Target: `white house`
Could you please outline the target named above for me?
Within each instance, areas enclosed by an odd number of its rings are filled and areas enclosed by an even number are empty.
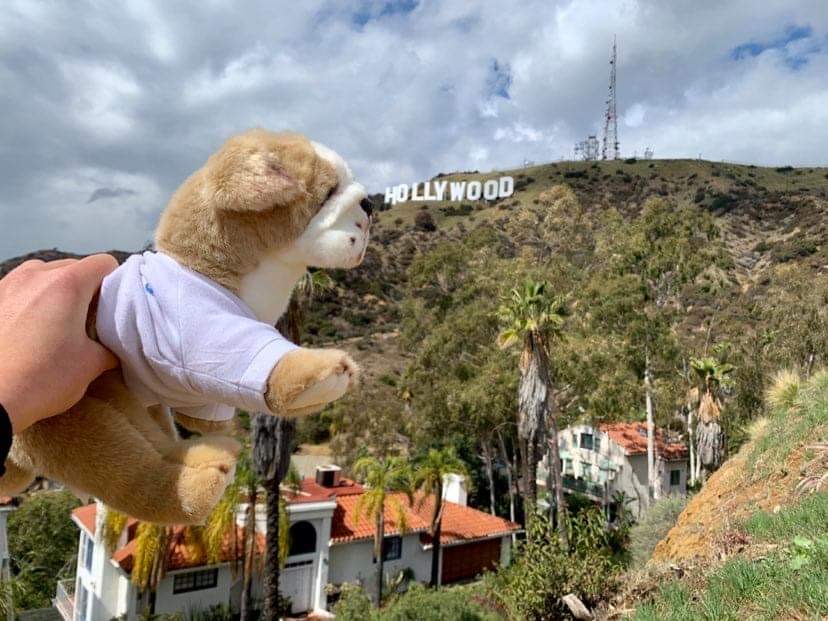
[[[319,467],[316,478],[304,478],[298,492],[284,491],[290,527],[290,551],[280,578],[281,593],[291,599],[293,612],[325,612],[342,582],[361,582],[373,596],[377,568],[373,556],[374,522],[366,517],[356,520],[355,505],[364,488],[352,481],[341,479],[337,466]],[[106,620],[123,615],[127,620],[137,619],[145,604],[129,578],[135,553],[137,522],[129,521],[113,554],[107,554],[100,534],[103,512],[94,504],[74,510],[73,519],[80,529],[76,580],[59,585],[55,605],[67,621]],[[511,536],[520,526],[467,506],[463,478],[454,476],[447,478],[441,537],[441,582],[446,583],[470,579],[484,570],[509,561]],[[222,603],[237,607],[241,591],[241,576],[232,572],[233,545],[228,545],[221,564],[206,566],[188,545],[181,529],[176,530],[167,553],[168,572],[152,596],[156,614],[192,610]],[[383,552],[386,576],[410,567],[417,581],[429,580],[432,544],[427,532],[431,510],[429,500],[409,506],[404,499],[409,529],[401,533],[390,508],[386,510]],[[265,525],[264,507],[257,507],[258,546],[263,549]],[[254,598],[261,596],[261,580],[253,584]],[[239,506],[238,528],[242,526],[246,506]]]
[[[622,492],[627,500],[626,507],[638,518],[645,507],[648,492],[647,473],[647,442],[646,423],[604,423],[596,427],[584,424],[572,426],[560,431],[558,437],[564,491],[581,493],[609,508],[611,515],[617,508],[614,498],[618,492]],[[688,451],[684,443],[668,438],[662,429],[656,429],[655,436],[656,467],[661,495],[686,495],[688,467],[687,461]],[[538,485],[546,488],[548,475],[547,458],[545,455],[538,469]]]
[[[17,505],[16,499],[11,497],[4,496],[0,498],[0,582],[8,582],[10,578],[10,559],[8,546],[7,529],[7,516],[16,509]],[[9,604],[7,617],[9,620],[13,618],[12,608]]]

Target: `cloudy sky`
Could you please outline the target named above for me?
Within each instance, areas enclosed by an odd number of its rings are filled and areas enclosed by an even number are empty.
[[[619,39],[618,104],[620,148],[625,156],[651,145],[657,157],[699,157],[765,164],[828,165],[828,12],[823,1],[755,0],[502,1],[281,1],[237,2],[228,0],[88,2],[10,1],[0,8],[0,259],[38,248],[55,247],[79,252],[113,248],[138,249],[151,239],[154,224],[169,195],[229,134],[253,126],[299,130],[341,152],[370,191],[381,191],[386,184],[423,180],[442,170],[510,168],[527,158],[540,162],[571,156],[573,142],[601,129],[613,34]]]

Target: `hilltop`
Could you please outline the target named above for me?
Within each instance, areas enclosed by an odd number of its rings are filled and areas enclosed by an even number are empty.
[[[308,328],[313,340],[323,341],[332,337],[365,335],[397,329],[394,303],[400,299],[400,286],[406,282],[406,271],[414,256],[443,242],[462,238],[469,230],[485,225],[501,231],[523,210],[539,203],[539,194],[561,183],[570,186],[588,213],[596,215],[612,207],[629,218],[637,213],[647,198],[656,196],[712,213],[720,227],[722,238],[735,263],[731,275],[742,292],[767,285],[766,278],[774,267],[788,262],[822,274],[828,272],[828,217],[828,168],[771,168],[693,160],[620,160],[604,162],[562,162],[504,171],[441,174],[433,179],[453,181],[483,180],[511,174],[515,179],[515,195],[501,200],[471,203],[417,202],[382,205],[374,231],[372,245],[361,268],[335,274],[341,289],[323,298]],[[415,223],[418,213],[428,212],[436,230],[429,231]],[[382,194],[375,194],[374,203],[383,201]]]

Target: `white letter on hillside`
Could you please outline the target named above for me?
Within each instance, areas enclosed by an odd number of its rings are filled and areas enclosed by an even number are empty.
[[[507,197],[512,195],[514,191],[514,181],[512,176],[508,176],[506,177],[501,177],[499,187],[499,198]]]
[[[467,199],[475,201],[480,199],[482,190],[482,186],[480,181],[472,181],[468,183],[467,192]]]
[[[444,200],[445,192],[448,182],[446,181],[438,181],[440,182],[435,182],[436,200],[440,201]]]
[[[451,182],[450,187],[450,193],[452,201],[462,201],[464,197],[466,182]]]
[[[406,202],[408,199],[408,192],[409,188],[408,184],[401,184],[395,187],[395,193],[397,202]]]
[[[412,183],[411,194],[411,200],[414,201],[421,201],[423,200],[423,196],[421,194],[417,194],[417,191],[418,183],[414,183],[413,185]]]
[[[394,191],[396,189],[393,187],[387,187],[385,193],[384,203],[389,204],[396,205],[396,199]]]
[[[498,189],[499,185],[497,180],[487,180],[484,184],[483,195],[486,200],[493,200],[497,198],[498,194]]]

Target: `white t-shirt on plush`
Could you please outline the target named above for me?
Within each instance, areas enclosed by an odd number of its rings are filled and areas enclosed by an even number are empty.
[[[220,285],[180,264],[163,253],[146,252],[132,257],[103,280],[95,327],[100,341],[120,359],[126,385],[146,405],[163,404],[189,416],[214,421],[231,419],[236,407],[253,412],[268,411],[264,395],[271,370],[286,353],[297,348],[273,327],[256,319],[251,309],[238,297]]]

